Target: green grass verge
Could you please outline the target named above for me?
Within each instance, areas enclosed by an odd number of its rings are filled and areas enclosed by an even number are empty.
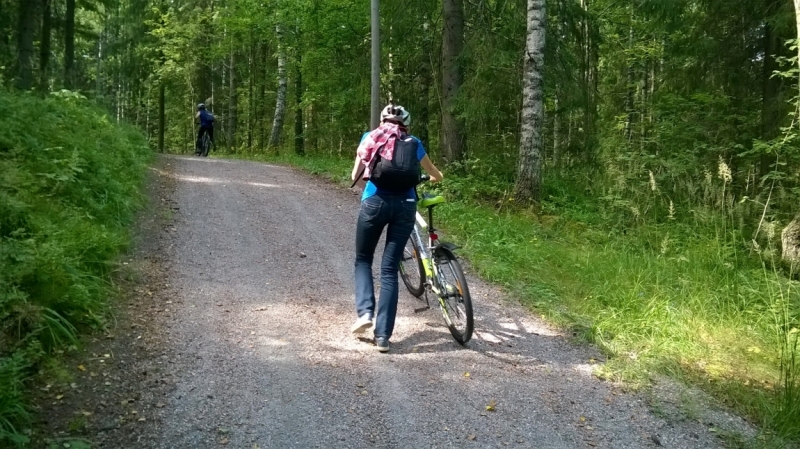
[[[600,207],[580,194],[550,187],[551,194],[542,206],[550,215],[535,215],[519,208],[503,208],[471,199],[480,195],[464,194],[475,189],[475,178],[451,176],[437,188],[453,200],[436,211],[447,238],[462,246],[461,253],[484,279],[504,286],[525,305],[555,323],[575,330],[576,334],[601,347],[610,357],[597,375],[623,381],[630,385],[646,385],[652,373],[665,373],[699,385],[777,435],[796,439],[800,431],[800,398],[795,377],[794,393],[787,381],[787,364],[793,363],[795,376],[800,368],[785,350],[800,317],[800,290],[798,283],[767,267],[771,265],[744,250],[740,237],[721,226],[671,221],[622,229],[607,224],[612,221],[600,213]],[[251,156],[247,158],[294,165],[315,174],[323,174],[342,184],[348,184],[352,161],[335,157],[300,157],[290,154],[282,156]]]
[[[25,379],[47,353],[61,347],[74,344],[80,331],[102,328],[109,297],[112,292],[110,277],[115,259],[129,242],[127,230],[137,208],[143,204],[141,190],[146,164],[153,155],[142,134],[132,127],[113,123],[108,115],[78,95],[64,92],[43,99],[30,94],[16,94],[0,91],[0,120],[4,125],[0,140],[0,445],[25,443],[21,427],[27,425],[24,388]]]

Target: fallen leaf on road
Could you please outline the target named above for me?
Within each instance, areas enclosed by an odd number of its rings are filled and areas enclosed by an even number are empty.
[[[488,411],[492,411],[492,412],[496,411],[496,402],[495,400],[491,400],[489,404],[486,406],[486,410]]]
[[[77,368],[82,371],[84,371],[87,369],[82,365],[78,365],[78,367]]]
[[[463,376],[467,378],[471,377],[470,376],[470,373],[469,372],[465,372]]]
[[[476,435],[472,434],[471,434],[467,436],[467,439],[471,441],[474,441],[476,439]]]

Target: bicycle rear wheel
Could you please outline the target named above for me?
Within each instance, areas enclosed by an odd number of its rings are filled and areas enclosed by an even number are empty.
[[[413,295],[419,298],[424,292],[425,275],[424,268],[421,258],[421,252],[416,243],[412,235],[409,239],[404,249],[402,258],[399,265],[399,269],[401,277],[409,292]]]
[[[471,338],[474,326],[473,310],[469,291],[463,270],[455,255],[448,251],[440,251],[435,258],[439,283],[438,287],[441,292],[441,305],[442,313],[450,331],[455,340],[462,344],[467,343]]]
[[[203,138],[202,145],[202,155],[203,157],[207,157],[210,149],[210,137],[206,133]]]

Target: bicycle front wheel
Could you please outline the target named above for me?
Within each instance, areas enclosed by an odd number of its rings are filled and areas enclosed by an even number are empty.
[[[412,235],[408,240],[404,249],[402,258],[399,265],[399,269],[401,277],[409,292],[414,296],[421,297],[424,292],[425,275],[423,263],[421,257],[421,252]]]
[[[441,251],[435,257],[439,282],[442,314],[449,329],[455,340],[462,344],[467,343],[471,338],[474,326],[473,310],[469,291],[463,269],[454,254],[449,251]]]

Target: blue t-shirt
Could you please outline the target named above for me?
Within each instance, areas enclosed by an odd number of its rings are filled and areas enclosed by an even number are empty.
[[[379,188],[374,184],[368,180],[364,188],[361,200],[363,201],[379,193],[386,193],[397,194],[394,192],[387,192]],[[417,142],[417,155],[419,162],[427,155],[423,145],[420,140],[413,136],[408,136]],[[416,195],[413,188],[407,192],[406,197],[411,198],[416,200]],[[370,134],[367,132],[362,135],[362,141]]]
[[[215,119],[214,115],[210,113],[205,110],[201,110],[200,112],[199,110],[199,118],[201,126],[205,126],[208,127],[212,126]]]

